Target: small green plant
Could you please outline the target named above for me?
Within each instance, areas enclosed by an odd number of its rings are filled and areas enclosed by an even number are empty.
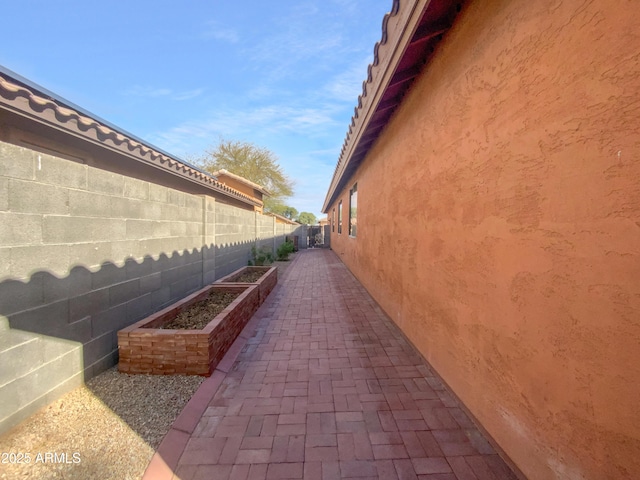
[[[289,259],[289,254],[293,253],[294,251],[294,246],[293,242],[287,241],[286,241],[280,245],[277,250],[277,254],[278,260],[282,260],[285,261]]]
[[[251,265],[261,266],[273,263],[273,256],[269,248],[264,246],[258,249],[255,245],[251,247],[252,260],[249,260],[248,264]]]

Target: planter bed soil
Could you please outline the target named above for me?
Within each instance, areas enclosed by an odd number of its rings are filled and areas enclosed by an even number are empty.
[[[118,332],[119,360],[119,371],[128,373],[175,374],[210,375],[231,345],[258,308],[260,295],[259,287],[254,284],[238,284],[226,285],[212,284],[158,312]],[[235,299],[217,315],[209,317],[209,322],[201,329],[167,329],[166,325],[194,305],[207,299],[211,292],[236,295]]]
[[[193,304],[188,308],[182,311],[172,320],[160,328],[167,329],[202,330],[212,319],[219,314],[238,297],[239,294],[219,292],[214,290],[210,292],[206,299]]]
[[[277,283],[277,267],[261,266],[247,266],[241,268],[218,280],[213,284],[232,284],[239,285],[249,283],[258,285],[260,292],[260,305],[264,302]]]
[[[263,276],[264,272],[260,271],[248,271],[246,272],[241,274],[235,281],[235,282],[242,283],[254,283],[256,282]]]

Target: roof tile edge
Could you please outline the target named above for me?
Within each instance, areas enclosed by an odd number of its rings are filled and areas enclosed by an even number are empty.
[[[383,92],[391,78],[399,61],[422,14],[429,5],[430,0],[393,0],[392,9],[383,17],[381,40],[374,45],[374,59],[367,69],[367,77],[362,86],[362,93],[359,97],[344,141],[341,150],[325,199],[322,211],[326,213],[335,196],[338,185],[350,160],[351,155],[356,148],[359,140],[378,104]]]
[[[261,205],[257,201],[238,191],[222,184],[214,177],[188,165],[182,161],[160,152],[155,149],[117,131],[92,118],[66,106],[60,105],[52,99],[39,95],[28,88],[13,82],[12,77],[5,72],[0,72],[0,107],[5,106],[12,110],[16,110],[43,123],[54,124],[59,128],[93,143],[126,154],[144,162],[152,164],[170,173],[195,182],[213,190],[251,205]],[[108,146],[107,141],[110,141],[113,147]]]
[[[239,181],[257,190],[266,195],[271,196],[271,193],[264,187],[241,176],[229,171],[225,169],[221,169],[212,173],[212,175],[216,177],[226,175]]]

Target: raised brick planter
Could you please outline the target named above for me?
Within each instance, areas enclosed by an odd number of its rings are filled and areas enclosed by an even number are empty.
[[[277,267],[259,266],[247,266],[239,269],[226,276],[219,279],[213,284],[223,284],[246,285],[249,283],[236,282],[237,279],[246,272],[264,272],[263,276],[256,282],[248,284],[251,285],[258,285],[260,290],[260,305],[264,302],[269,294],[277,284]]]
[[[210,375],[231,345],[255,312],[259,306],[260,290],[256,284],[242,284],[224,285],[212,284],[160,311],[118,332],[119,360],[119,370],[126,373]],[[198,301],[205,299],[212,290],[234,293],[241,293],[237,298],[201,330],[160,329],[162,325],[172,320],[179,313]]]

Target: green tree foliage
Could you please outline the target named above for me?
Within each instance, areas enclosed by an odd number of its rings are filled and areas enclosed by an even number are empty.
[[[197,162],[206,171],[213,172],[223,169],[245,178],[266,188],[272,195],[265,199],[265,208],[270,211],[273,205],[282,205],[283,200],[293,194],[293,182],[284,172],[278,162],[277,156],[268,149],[259,147],[249,142],[227,140],[222,139],[216,148],[208,152],[206,156]]]
[[[315,215],[313,213],[307,212],[302,212],[297,216],[297,221],[302,224],[313,225],[317,224],[317,219]]]
[[[269,211],[287,218],[293,221],[298,216],[298,212],[295,208],[279,203],[270,205]]]

